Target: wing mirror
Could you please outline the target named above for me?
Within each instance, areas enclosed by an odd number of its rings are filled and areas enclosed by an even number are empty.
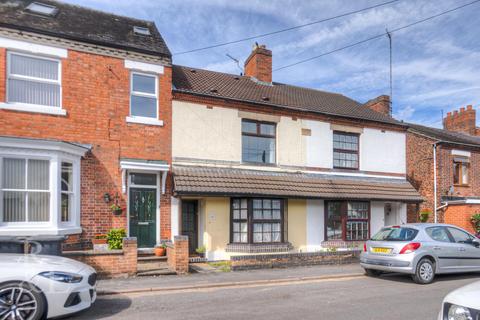
[[[479,248],[480,246],[480,239],[473,239],[472,241],[472,245],[476,247],[477,248]]]

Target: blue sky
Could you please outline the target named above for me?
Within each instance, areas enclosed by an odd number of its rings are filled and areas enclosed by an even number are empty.
[[[477,109],[480,102],[480,18],[480,2],[468,7],[394,34],[394,67],[394,116],[398,119],[441,127],[441,109],[445,113],[471,103]],[[154,21],[173,53],[237,39],[306,23],[381,3],[387,0],[310,0],[279,0],[275,1],[255,0],[232,1],[227,0],[66,0],[69,2],[119,14]],[[273,50],[273,69],[385,32],[385,28],[393,29],[472,1],[468,0],[403,0],[392,4],[350,16],[292,31],[255,40]],[[389,68],[388,41],[385,37],[290,68],[273,73],[274,81],[341,93],[363,103],[379,95],[389,93]],[[224,72],[239,73],[239,69],[225,54],[229,54],[243,62],[250,52],[254,41],[241,43],[190,54],[172,56],[174,63]]]

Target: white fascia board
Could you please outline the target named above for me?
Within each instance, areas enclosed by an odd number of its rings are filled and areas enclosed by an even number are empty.
[[[89,148],[85,146],[81,146],[65,142],[59,141],[54,141],[35,139],[22,138],[10,137],[0,137],[0,148],[13,148],[28,149],[39,150],[52,151],[63,152],[80,157],[84,156],[89,149]]]
[[[68,58],[68,50],[63,48],[56,47],[39,44],[23,41],[6,38],[4,37],[0,37],[0,47],[3,47],[7,49],[12,49],[26,52],[51,56],[62,58]]]
[[[136,61],[126,59],[125,62],[125,68],[135,70],[159,74],[163,74],[164,72],[164,67],[161,65],[154,64]]]
[[[454,155],[462,156],[467,157],[471,157],[471,152],[462,150],[454,149],[452,149],[451,154]]]
[[[138,170],[157,171],[169,171],[170,167],[168,164],[160,164],[148,163],[129,161],[121,161],[120,164],[122,170],[126,169],[127,170]]]

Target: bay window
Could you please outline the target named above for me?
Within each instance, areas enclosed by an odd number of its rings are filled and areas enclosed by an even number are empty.
[[[26,236],[30,235],[55,234],[69,234],[81,232],[80,223],[80,158],[89,148],[62,142],[16,138],[0,137],[0,235]]]
[[[284,237],[283,233],[284,227],[284,204],[282,199],[249,199],[245,198],[239,199],[232,199],[231,220],[231,243],[253,243],[257,244],[264,243],[280,243],[284,242]]]
[[[7,57],[7,102],[60,108],[61,104],[61,77],[60,60],[13,52],[8,52]]]
[[[326,240],[361,241],[368,240],[370,232],[370,211],[369,202],[353,201],[328,201],[326,204]]]

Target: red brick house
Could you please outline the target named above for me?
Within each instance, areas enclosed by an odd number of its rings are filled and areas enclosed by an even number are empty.
[[[137,236],[140,247],[152,247],[163,239],[170,239],[170,180],[169,175],[171,156],[171,54],[153,22],[124,17],[48,0],[34,2],[26,0],[13,0],[0,3],[0,236],[67,235],[69,248],[90,248],[92,237],[115,227],[125,228],[130,236]],[[114,203],[121,207],[115,215],[111,207]]]
[[[472,106],[468,106],[452,113],[450,111],[444,119],[444,129],[440,129],[411,124],[407,136],[407,173],[409,181],[414,185],[423,197],[425,201],[418,206],[410,205],[408,209],[409,222],[418,221],[418,210],[430,210],[433,214],[436,208],[437,213],[436,217],[437,221],[454,224],[474,232],[473,226],[470,220],[473,213],[480,213],[480,169],[480,144],[479,129],[476,125],[476,113]],[[435,222],[435,213],[429,219]]]

